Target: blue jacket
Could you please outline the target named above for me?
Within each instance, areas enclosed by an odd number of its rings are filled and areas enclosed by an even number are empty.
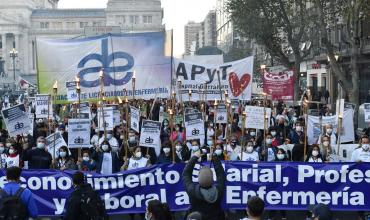
[[[28,213],[29,217],[36,218],[38,215],[38,210],[32,193],[30,190],[26,188],[22,193],[20,197],[21,197],[22,202],[24,203],[28,210]],[[3,190],[10,196],[14,195],[20,187],[21,186],[17,183],[13,182],[10,182],[5,184]]]

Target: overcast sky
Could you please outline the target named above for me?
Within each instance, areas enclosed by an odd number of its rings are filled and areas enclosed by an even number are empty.
[[[162,4],[162,8],[164,8],[164,18],[163,23],[166,24],[166,29],[174,29],[174,52],[175,56],[181,55],[184,51],[184,25],[189,21],[193,21],[198,22],[203,21],[209,10],[215,9],[216,0],[161,0]],[[59,8],[105,8],[108,0],[59,0]]]

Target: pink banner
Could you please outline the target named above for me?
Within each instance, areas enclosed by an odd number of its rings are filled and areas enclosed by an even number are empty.
[[[271,96],[273,101],[274,100],[287,100],[285,101],[293,100],[294,92],[294,73],[292,70],[278,71],[273,71],[269,72],[266,68],[263,72],[263,84],[264,92]]]

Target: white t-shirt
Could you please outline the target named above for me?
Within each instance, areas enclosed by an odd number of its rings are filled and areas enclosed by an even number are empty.
[[[275,154],[272,148],[267,148],[267,161],[270,161],[268,162],[273,161],[275,160]]]
[[[241,161],[259,161],[259,157],[258,152],[254,151],[251,153],[244,152],[241,154],[243,154],[242,158],[240,153],[239,155],[239,159],[240,157]]]
[[[130,158],[129,160],[128,169],[129,170],[140,168],[146,167],[147,163],[148,163],[148,159],[144,157],[141,157],[141,158],[137,160],[137,159]]]
[[[19,156],[18,154],[16,157],[9,157],[9,155],[6,159],[6,166],[7,168],[16,166],[19,167],[19,161],[20,163]]]
[[[318,163],[316,162],[321,163],[323,162],[321,158],[319,158],[315,159],[311,156],[308,161],[308,162],[315,163],[315,162]]]
[[[226,152],[227,150],[227,154],[229,158],[229,160],[233,161],[237,161],[238,160],[238,156],[241,152],[241,146],[237,145],[234,149],[229,145],[227,145]]]
[[[359,148],[354,151],[353,150],[351,161],[354,162],[360,161],[365,162],[370,162],[370,150],[368,151],[364,151],[363,148]]]
[[[101,170],[101,174],[111,174],[113,173],[112,168],[112,154],[109,152],[105,153],[103,153],[103,160]]]
[[[214,134],[214,130],[212,127],[211,129],[207,128],[207,140],[211,140],[214,138],[212,137]]]

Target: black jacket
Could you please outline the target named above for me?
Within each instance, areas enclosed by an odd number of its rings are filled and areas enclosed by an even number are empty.
[[[29,169],[50,169],[50,168],[52,161],[52,155],[48,152],[43,149],[29,149],[25,151],[23,155],[23,161],[28,161],[28,165]]]
[[[96,172],[99,173],[101,172],[104,155],[104,152],[95,152],[92,154],[92,158],[96,161]],[[112,156],[112,173],[116,173],[119,172],[122,165],[118,157],[117,153],[111,152],[110,152]]]
[[[193,156],[188,163],[185,168],[183,172],[183,179],[186,191],[189,197],[190,202],[190,206],[189,213],[197,211],[201,213],[203,220],[224,220],[225,216],[223,210],[221,206],[222,199],[224,195],[225,189],[226,174],[219,159],[217,157],[213,157],[213,163],[217,178],[217,182],[211,188],[207,189],[201,188],[199,185],[192,182],[192,175],[193,169],[198,158],[195,156]]]
[[[66,210],[64,218],[66,220],[70,220],[79,219],[83,220],[83,218],[81,210],[81,205],[82,194],[87,194],[91,200],[96,202],[98,204],[94,204],[99,214],[99,218],[97,219],[108,219],[106,212],[104,203],[101,199],[97,192],[95,192],[92,188],[90,184],[81,184],[83,185],[79,185],[76,189],[71,195],[67,202],[66,206]]]

